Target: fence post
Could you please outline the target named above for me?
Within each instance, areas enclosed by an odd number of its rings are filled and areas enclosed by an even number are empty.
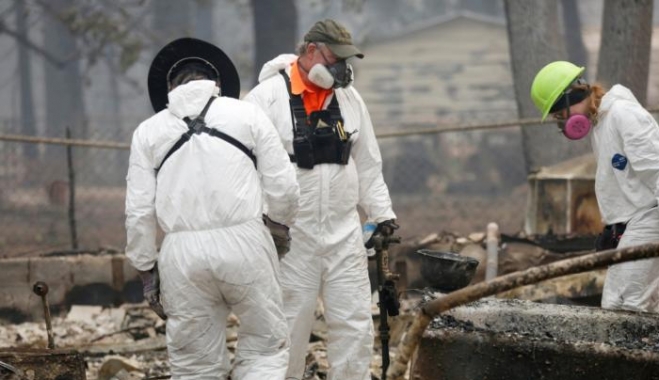
[[[72,149],[71,144],[66,146],[69,187],[68,215],[72,249],[77,251],[78,247],[75,213],[75,173],[73,164]],[[66,139],[72,139],[70,126],[66,126]]]

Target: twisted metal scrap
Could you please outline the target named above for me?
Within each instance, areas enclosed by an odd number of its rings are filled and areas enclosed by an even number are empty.
[[[0,379],[5,380],[24,380],[24,372],[19,369],[7,363],[0,361]]]
[[[416,349],[426,328],[434,317],[455,307],[489,296],[518,287],[565,275],[584,272],[614,264],[648,258],[659,257],[659,242],[616,250],[609,250],[564,260],[495,278],[491,281],[479,283],[447,294],[426,304],[416,315],[413,322],[398,347],[398,353],[394,362],[387,373],[388,377],[392,380],[402,380],[407,370],[409,361],[413,353]]]

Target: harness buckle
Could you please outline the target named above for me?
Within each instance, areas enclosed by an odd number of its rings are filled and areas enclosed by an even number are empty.
[[[189,128],[193,133],[198,135],[201,134],[205,126],[205,123],[203,119],[197,118],[193,120],[189,123]]]

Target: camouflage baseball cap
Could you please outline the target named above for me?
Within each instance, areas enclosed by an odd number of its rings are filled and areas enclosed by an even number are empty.
[[[365,56],[352,44],[352,40],[350,32],[343,26],[335,21],[330,19],[326,19],[321,21],[316,22],[304,37],[304,42],[317,42],[324,43],[335,56],[340,59],[346,59],[355,56],[361,59]]]

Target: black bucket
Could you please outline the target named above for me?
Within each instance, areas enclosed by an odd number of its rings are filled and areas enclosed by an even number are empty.
[[[433,288],[443,292],[449,292],[460,289],[468,285],[471,281],[474,275],[479,262],[473,258],[453,253],[422,249],[415,252],[421,257],[421,275],[426,282]]]

